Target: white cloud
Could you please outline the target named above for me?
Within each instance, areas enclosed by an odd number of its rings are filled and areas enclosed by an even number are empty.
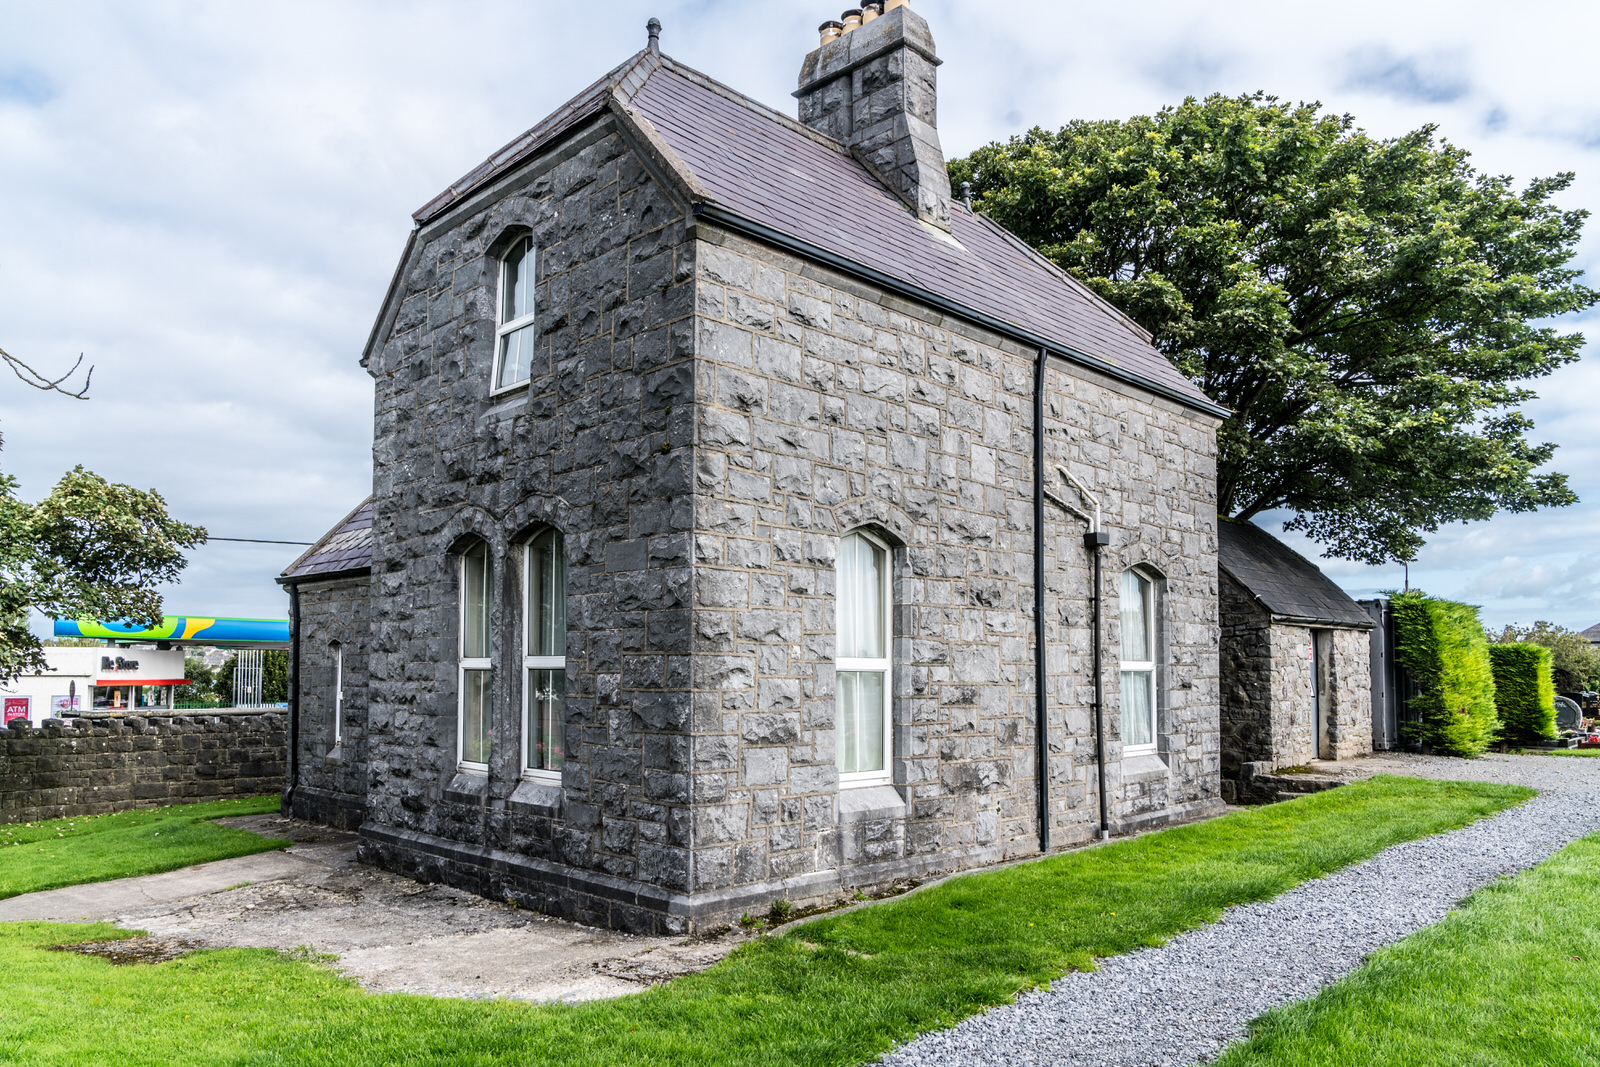
[[[242,4],[176,2],[37,4],[0,0],[0,196],[8,216],[0,235],[0,345],[46,367],[64,366],[81,351],[96,365],[94,400],[79,404],[0,381],[1,469],[18,475],[32,498],[75,462],[118,480],[161,489],[177,514],[222,535],[312,539],[368,490],[371,384],[356,362],[417,206],[643,44],[645,19],[660,15],[668,53],[791,113],[798,63],[835,7],[784,0],[758,6],[702,0],[631,0],[598,6],[503,0]],[[1600,207],[1600,99],[1589,55],[1598,20],[1591,4],[1475,4],[1355,0],[1336,9],[1255,1],[1201,9],[1169,0],[1140,5],[1071,5],[1035,0],[999,5],[916,0],[940,44],[941,138],[952,157],[1035,125],[1148,112],[1190,93],[1267,91],[1353,113],[1370,132],[1391,136],[1433,121],[1486,171],[1526,178],[1574,169],[1581,177],[1563,203]],[[1487,610],[1520,609],[1536,585],[1488,575],[1512,556],[1555,576],[1540,595],[1571,598],[1544,614],[1570,626],[1600,619],[1600,603],[1572,570],[1585,558],[1600,507],[1580,507],[1441,532],[1412,572],[1440,590],[1482,588]],[[297,551],[215,545],[204,548],[169,601],[174,609],[250,615],[282,614],[285,600],[270,579]],[[1585,500],[1600,498],[1600,456],[1591,409],[1600,381],[1592,358],[1546,381],[1532,411]],[[1330,566],[1351,588],[1400,584],[1400,574]],[[1593,232],[1581,245],[1582,266],[1600,256]]]

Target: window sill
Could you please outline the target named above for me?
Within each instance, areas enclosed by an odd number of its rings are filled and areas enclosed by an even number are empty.
[[[907,813],[907,804],[900,791],[891,784],[842,784],[837,797],[837,817],[840,824],[883,819],[905,817]]]
[[[446,802],[473,805],[482,805],[486,800],[488,792],[488,773],[464,769],[455,774],[443,791],[443,798]]]
[[[1121,776],[1124,781],[1135,782],[1168,777],[1170,772],[1166,763],[1153,750],[1134,754],[1125,754],[1121,762]]]
[[[508,801],[508,808],[515,813],[554,817],[560,816],[564,793],[559,782],[543,779],[524,778],[512,793]]]

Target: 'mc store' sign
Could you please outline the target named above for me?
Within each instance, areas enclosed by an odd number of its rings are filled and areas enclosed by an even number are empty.
[[[6,723],[23,718],[36,726],[46,718],[59,718],[90,711],[136,714],[172,709],[173,687],[184,683],[184,650],[137,649],[135,654],[114,655],[105,647],[46,647],[47,671],[21,677],[0,691]]]

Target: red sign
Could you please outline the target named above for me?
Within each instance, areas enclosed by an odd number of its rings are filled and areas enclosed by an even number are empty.
[[[4,701],[4,723],[8,724],[16,719],[29,720],[31,716],[31,697],[25,696],[5,696]]]

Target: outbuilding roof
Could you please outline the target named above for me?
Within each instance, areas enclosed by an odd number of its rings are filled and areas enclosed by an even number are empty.
[[[630,59],[485,161],[414,214],[420,226],[435,221],[601,112],[611,110],[671,177],[696,216],[771,240],[989,328],[1220,417],[1226,414],[1156,349],[1142,328],[992,220],[954,204],[950,235],[922,221],[841,143],[668,58],[646,50]]]
[[[1600,644],[1600,624],[1597,624],[1582,631],[1582,636],[1592,643]]]
[[[1282,619],[1334,627],[1372,629],[1373,622],[1369,614],[1311,562],[1253,523],[1227,520],[1219,521],[1218,565],[1273,615]]]
[[[372,553],[373,498],[369,497],[295,561],[278,579],[281,584],[291,584],[310,579],[325,578],[370,570]]]

